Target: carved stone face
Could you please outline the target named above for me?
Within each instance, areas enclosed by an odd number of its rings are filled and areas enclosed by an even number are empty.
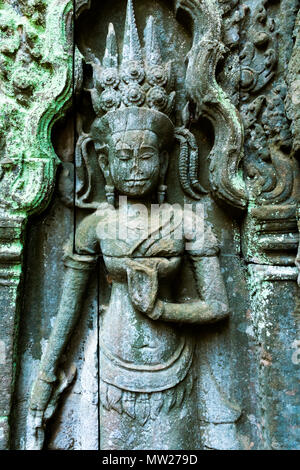
[[[160,153],[158,139],[157,135],[153,132],[148,130],[132,130],[130,131],[116,133],[112,135],[109,153],[109,168],[113,183],[119,193],[132,197],[141,197],[152,192],[157,186],[160,174]]]

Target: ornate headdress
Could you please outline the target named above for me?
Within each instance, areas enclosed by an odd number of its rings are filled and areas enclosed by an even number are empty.
[[[143,59],[134,13],[132,0],[128,0],[123,46],[122,60],[120,65],[117,41],[114,26],[109,24],[105,53],[102,63],[98,62],[93,65],[94,73],[94,88],[91,92],[93,106],[96,113],[99,118],[93,127],[101,132],[102,127],[108,126],[112,133],[127,130],[135,130],[150,129],[159,134],[165,143],[174,137],[174,127],[169,117],[172,113],[176,91],[172,91],[172,84],[171,62],[163,63],[162,57],[153,16],[149,17],[145,32],[145,59]]]
[[[88,143],[93,142],[97,151],[108,134],[133,130],[151,130],[159,136],[160,147],[165,149],[176,139],[180,145],[178,172],[181,185],[184,192],[194,199],[199,199],[205,191],[198,181],[198,147],[194,135],[184,127],[175,128],[171,118],[175,100],[174,81],[172,75],[172,63],[163,61],[153,16],[149,17],[145,31],[145,58],[143,56],[135,19],[132,0],[128,0],[121,62],[119,62],[118,46],[115,31],[113,25],[109,25],[105,52],[102,63],[96,58],[93,67],[94,87],[91,91],[92,104],[97,117],[93,123],[89,135],[82,132],[78,140],[76,150],[77,183],[76,190],[76,205],[83,208],[97,208],[97,202],[89,202],[92,190],[92,168],[87,149]],[[106,181],[106,196],[111,203],[114,199],[114,189],[112,182]],[[163,183],[158,189],[159,201],[163,201],[166,187]],[[182,115],[188,114],[188,104],[184,109]]]

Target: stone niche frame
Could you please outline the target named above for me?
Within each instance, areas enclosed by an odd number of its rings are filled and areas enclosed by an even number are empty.
[[[5,71],[1,81],[0,104],[0,136],[1,146],[0,181],[0,283],[2,312],[0,323],[1,335],[0,380],[1,384],[0,401],[0,449],[10,448],[10,418],[16,366],[16,350],[19,320],[22,314],[20,310],[20,300],[24,291],[22,282],[23,266],[23,254],[27,222],[30,215],[40,212],[47,206],[55,185],[55,173],[59,161],[54,151],[51,139],[51,131],[55,122],[60,119],[71,104],[73,91],[73,31],[72,24],[73,2],[69,0],[51,0],[46,3],[37,1],[28,6],[26,2],[19,2],[15,7],[15,2],[0,1],[1,63]]]

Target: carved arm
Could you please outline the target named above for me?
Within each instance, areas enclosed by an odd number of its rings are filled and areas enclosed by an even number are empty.
[[[75,254],[73,250],[73,244],[71,240],[66,247],[64,261],[66,268],[61,298],[54,326],[45,351],[42,356],[38,375],[33,385],[29,405],[30,411],[28,424],[32,431],[32,435],[27,436],[27,447],[33,450],[41,449],[44,441],[44,430],[46,422],[54,413],[60,395],[72,380],[76,370],[71,371],[71,377],[66,377],[58,367],[62,354],[68,343],[75,326],[79,318],[90,273],[95,266],[99,250],[95,229],[98,219],[96,215],[92,214],[83,220],[76,231],[75,244]]]
[[[223,319],[229,315],[229,308],[227,295],[219,264],[219,260],[217,256],[203,257],[195,256],[191,256],[194,269],[197,287],[201,300],[188,303],[169,303],[158,300],[153,310],[149,315],[152,319],[157,320],[157,319],[169,322],[177,322],[203,324],[216,322]]]
[[[42,413],[46,410],[49,403],[53,389],[54,384],[57,380],[56,371],[61,355],[65,348],[68,342],[79,317],[86,287],[90,272],[95,263],[95,257],[72,254],[73,255],[67,255],[64,261],[67,270],[65,274],[64,284],[58,312],[53,329],[51,333],[47,347],[42,357],[38,376],[33,386],[30,403],[30,410]]]

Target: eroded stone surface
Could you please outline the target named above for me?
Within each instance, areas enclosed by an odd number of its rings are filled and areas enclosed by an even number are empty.
[[[1,2],[1,47],[0,145],[1,153],[1,299],[4,304],[0,343],[1,398],[0,436],[2,448],[34,448],[42,445],[44,423],[48,421],[45,446],[52,449],[136,448],[299,449],[299,386],[297,379],[299,364],[299,308],[296,286],[298,233],[296,215],[299,198],[297,99],[298,61],[298,31],[295,1],[205,2],[179,0],[176,18],[166,2],[136,1],[133,21],[133,3],[129,2],[125,39],[122,44],[125,15],[125,2],[77,2],[77,39],[75,61],[78,142],[75,165],[72,157],[74,133],[73,116],[60,123],[50,141],[51,123],[62,115],[71,93],[70,15],[71,2]],[[88,216],[104,199],[117,206],[119,193],[140,198],[144,189],[143,203],[152,192],[154,202],[192,203],[194,209],[203,205],[204,220],[202,252],[184,253],[181,239],[174,244],[158,239],[147,252],[147,241],[129,255],[119,242],[99,241],[99,220],[107,227],[120,218],[120,207],[114,212]],[[148,388],[136,373],[116,375],[117,366],[122,369],[124,357],[137,366],[156,359],[144,341],[157,342],[157,362],[162,365],[182,340],[186,338],[181,360],[194,361],[185,379],[179,366],[170,388]],[[25,283],[20,285],[26,216],[44,207],[53,188],[55,161],[52,143],[63,164],[50,210],[29,224]],[[40,402],[38,420],[28,410],[31,389],[40,369],[44,383],[33,395],[33,401]],[[8,425],[16,365],[18,371],[11,440]],[[111,349],[105,358],[100,343],[100,363],[104,360],[100,385],[98,374],[99,334]],[[76,233],[75,252],[68,248],[64,281],[63,246]],[[130,159],[140,159],[139,174],[148,174],[148,183],[139,182]],[[141,160],[144,144],[153,147],[150,159]],[[147,49],[142,50],[142,30],[151,15],[146,30]],[[18,358],[15,331],[21,314]],[[119,364],[111,368],[112,352],[117,354]],[[137,220],[136,208],[130,203],[132,219]],[[99,445],[98,409],[101,401],[101,412]],[[218,263],[216,239],[220,242],[221,255]],[[203,323],[223,318],[220,322],[204,327]],[[183,429],[194,429],[193,439]],[[25,293],[24,304],[20,304],[22,288]],[[183,57],[189,52],[186,69]],[[99,266],[92,265],[99,254]],[[245,210],[246,218],[236,218]],[[87,280],[90,266],[94,274]],[[230,320],[225,319],[229,304]],[[134,346],[143,347],[142,355]]]

